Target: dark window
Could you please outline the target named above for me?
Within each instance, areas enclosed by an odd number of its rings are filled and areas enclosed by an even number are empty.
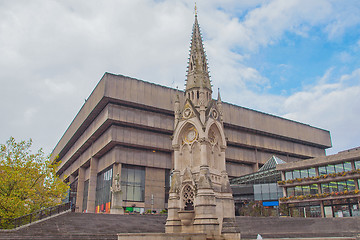
[[[285,180],[288,180],[293,179],[292,171],[287,171],[289,172],[285,172]]]
[[[335,170],[334,165],[328,165],[327,167],[326,165],[327,173],[327,174],[334,173],[335,173]]]
[[[321,186],[322,193],[330,193],[330,191],[329,184],[327,183],[322,183]]]
[[[319,175],[323,175],[327,174],[326,167],[327,166],[323,166],[318,168],[319,172]]]
[[[300,170],[300,177],[303,178],[307,178],[309,176],[308,171],[308,169],[304,169]]]
[[[336,164],[335,167],[335,172],[338,173],[345,171],[344,170],[344,168],[343,163],[338,163],[340,164]]]
[[[96,194],[96,198],[95,202],[96,208],[96,212],[109,212],[110,210],[111,193],[110,189],[112,182],[113,172],[112,165],[111,167],[99,173],[98,173],[97,177]]]
[[[350,191],[355,190],[355,183],[353,179],[350,179],[346,181],[347,183],[347,190]]]
[[[138,201],[143,202],[144,200],[145,184],[145,168],[143,167],[133,166],[127,165],[123,165],[122,167],[121,178],[121,184],[123,192],[123,199],[126,201]]]
[[[300,171],[301,170],[294,170],[293,173],[293,177],[294,179],[299,178],[301,178]]]
[[[310,168],[309,170],[308,168],[309,177],[315,177],[316,176],[316,172],[315,168]]]
[[[310,194],[315,195],[313,194],[318,194],[318,188],[317,184],[314,184],[310,185]]]
[[[345,172],[353,170],[352,169],[351,162],[345,162],[343,163],[344,165],[344,170]]]
[[[356,169],[360,169],[360,160],[356,160],[358,161],[355,161],[355,167]]]

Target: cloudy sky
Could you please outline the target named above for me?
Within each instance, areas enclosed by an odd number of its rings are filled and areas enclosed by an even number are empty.
[[[194,15],[194,1],[186,0],[130,0],[75,0],[0,0],[0,143],[4,143],[11,135],[18,140],[33,139],[35,149],[43,147],[46,153],[51,152],[91,92],[105,72],[120,74],[172,87],[184,88],[184,83]],[[326,152],[330,154],[360,145],[360,0],[197,0],[198,17],[208,57],[211,77],[214,89],[221,88],[222,97],[224,101],[308,124],[331,131],[333,148]]]

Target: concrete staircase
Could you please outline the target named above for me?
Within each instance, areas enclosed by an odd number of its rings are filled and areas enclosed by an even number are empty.
[[[68,212],[64,214],[53,217],[45,221],[36,223],[11,231],[0,231],[0,240],[7,239],[21,240],[25,239],[44,240],[51,239],[64,240],[72,239],[109,240],[117,240],[117,233],[165,232],[166,215],[120,215],[81,213]]]
[[[360,233],[360,218],[355,217],[351,218],[301,218],[279,217],[236,217],[236,224],[241,233],[241,239],[256,239],[257,234],[261,234],[264,239],[294,238],[301,238],[344,237],[350,237],[356,240],[356,236]]]
[[[88,214],[68,212],[37,223],[14,230],[0,231],[0,240],[7,239],[22,240],[26,239],[43,240],[87,239],[92,240],[117,240],[117,233],[158,233],[165,232],[166,215],[128,215]],[[261,234],[264,239],[297,238],[310,238],[349,237],[346,239],[355,239],[360,232],[360,218],[328,218],[324,219],[318,218],[298,218],[276,217],[236,217],[235,221],[232,219],[224,219],[223,228],[223,233],[228,233],[241,232],[241,239],[256,239],[257,234]]]

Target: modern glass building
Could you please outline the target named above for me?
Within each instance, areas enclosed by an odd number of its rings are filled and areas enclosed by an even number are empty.
[[[278,182],[283,189],[284,197],[280,198],[280,204],[286,207],[288,216],[317,217],[349,217],[360,216],[359,205],[360,152],[360,148],[354,148],[334,155],[319,157],[302,161],[278,165],[276,169],[281,172],[282,180]]]
[[[256,172],[232,179],[230,182],[233,193],[235,203],[236,213],[238,215],[255,215],[246,210],[248,209],[257,207],[260,211],[258,215],[267,215],[261,211],[265,208],[269,215],[279,215],[279,198],[283,197],[282,189],[278,186],[277,182],[281,179],[281,173],[276,170],[276,165],[281,164],[286,162],[275,156],[273,156]]]

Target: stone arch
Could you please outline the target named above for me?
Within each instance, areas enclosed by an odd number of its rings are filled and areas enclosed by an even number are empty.
[[[219,146],[226,146],[226,142],[225,138],[224,131],[221,131],[222,127],[220,123],[216,121],[212,120],[213,121],[209,123],[205,133],[211,144],[214,145],[218,142]]]

